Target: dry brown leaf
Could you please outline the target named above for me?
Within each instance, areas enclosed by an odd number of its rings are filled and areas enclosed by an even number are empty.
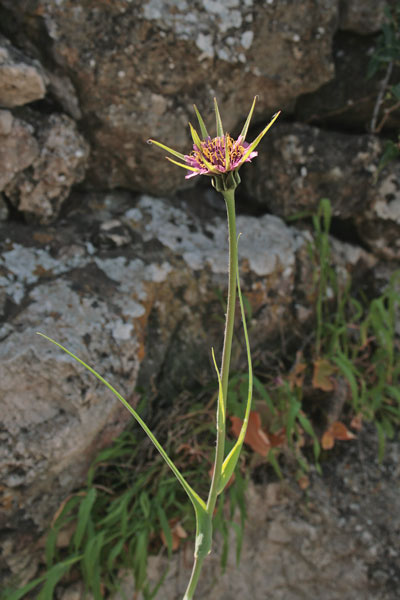
[[[321,441],[321,445],[324,450],[328,450],[333,448],[334,447],[335,439],[331,431],[327,430],[323,435]]]
[[[304,475],[298,479],[297,482],[299,486],[302,490],[304,490],[308,488],[310,483],[309,477],[305,475]]]
[[[295,388],[302,388],[305,376],[305,374],[307,367],[307,363],[297,362],[296,363],[290,372],[288,378],[290,384],[290,388],[293,390]]]
[[[344,441],[351,440],[355,438],[355,435],[349,430],[347,428],[344,424],[338,421],[335,421],[330,427],[332,434],[336,440]]]
[[[268,438],[271,445],[271,447],[281,447],[285,445],[287,440],[286,437],[286,431],[284,427],[277,432],[275,433],[268,433]]]
[[[350,427],[355,430],[357,431],[361,431],[363,425],[362,422],[362,415],[361,413],[357,413],[352,419],[350,423]]]
[[[178,519],[174,518],[169,521],[169,525],[171,530],[172,538],[172,551],[176,551],[179,547],[182,539],[187,538],[188,534],[180,523]],[[164,532],[162,530],[160,536],[165,547],[168,547]]]
[[[354,439],[355,435],[341,422],[335,420],[325,432],[322,437],[321,441],[321,445],[323,449],[327,450],[333,448],[335,440],[346,441]]]
[[[331,377],[336,370],[335,366],[331,364],[328,360],[324,359],[318,359],[314,361],[314,368],[312,382],[312,386],[317,389],[320,389],[327,392],[334,390],[334,384]]]

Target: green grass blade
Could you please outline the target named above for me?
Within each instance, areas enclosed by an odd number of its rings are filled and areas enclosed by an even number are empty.
[[[80,547],[90,519],[91,513],[92,508],[95,501],[97,493],[95,488],[91,488],[90,490],[81,502],[79,508],[77,526],[75,531],[73,541],[76,552]]]
[[[104,378],[91,367],[63,346],[51,338],[39,332],[38,333],[40,336],[54,344],[83,366],[99,380],[115,395],[136,420],[145,432],[170,468],[182,486],[190,499],[196,511],[201,511],[206,512],[206,504],[187,482],[156,438],[146,424],[138,414],[113,386],[107,382]]]
[[[62,578],[68,571],[73,564],[79,561],[81,557],[77,557],[75,556],[65,561],[58,563],[51,568],[46,574],[45,579],[45,583],[38,596],[37,595],[37,600],[53,600],[54,596],[54,590],[56,586]]]
[[[123,550],[124,548],[125,538],[121,538],[112,549],[108,555],[107,560],[107,569],[110,573],[113,569],[115,560],[116,560]]]
[[[93,593],[95,600],[102,600],[103,596],[101,590],[100,554],[103,546],[105,533],[104,531],[91,538],[85,548],[85,551],[83,557],[83,565],[87,581],[90,582],[90,588]]]
[[[171,529],[165,512],[161,506],[158,506],[157,509],[158,516],[161,528],[164,534],[167,545],[168,555],[170,558],[172,554],[172,549],[173,541]]]

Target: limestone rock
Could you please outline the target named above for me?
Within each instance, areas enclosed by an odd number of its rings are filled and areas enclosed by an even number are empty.
[[[37,141],[34,136],[34,130],[32,126],[25,122],[19,119],[14,119],[10,111],[0,111],[0,191],[4,190],[7,184],[12,181],[16,174],[30,166],[39,155],[39,147]]]
[[[8,217],[9,212],[8,207],[5,200],[3,195],[0,192],[0,221],[6,221]],[[0,303],[1,305],[1,300]]]
[[[266,2],[227,0],[197,3],[186,0],[148,0],[142,3],[121,0],[99,4],[76,1],[37,0],[34,11],[21,13],[12,0],[4,0],[5,5],[18,21],[21,29],[34,39],[39,20],[51,40],[52,59],[71,80],[78,96],[87,134],[92,147],[90,177],[98,188],[122,187],[154,194],[165,195],[185,186],[184,173],[171,167],[159,150],[144,143],[150,136],[187,153],[192,145],[187,124],[193,120],[193,102],[213,121],[212,97],[217,95],[226,130],[230,131],[242,126],[254,95],[260,95],[255,118],[264,123],[277,108],[290,108],[298,95],[315,90],[333,77],[331,47],[338,20],[338,0]]]
[[[52,114],[48,117],[42,118],[35,117],[36,140],[31,134],[29,139],[31,147],[34,148],[25,160],[25,164],[21,164],[21,156],[18,152],[17,142],[21,143],[17,137],[15,142],[12,135],[7,136],[3,159],[5,163],[10,162],[10,156],[14,157],[15,167],[12,161],[8,170],[9,174],[18,169],[18,173],[11,181],[9,176],[4,192],[14,206],[25,215],[26,219],[33,220],[43,223],[48,223],[57,218],[63,202],[68,196],[73,185],[82,181],[85,173],[89,151],[88,145],[71,119],[65,115]],[[11,154],[6,145],[10,143],[15,150]],[[23,157],[29,150],[29,145],[21,153]],[[20,123],[19,127],[22,132],[25,126]],[[29,170],[23,169],[29,165]]]
[[[0,35],[0,106],[9,108],[24,105],[44,97],[46,92],[46,79],[42,68],[36,61],[32,61],[11,45],[7,39]]]
[[[321,199],[326,197],[330,200],[334,217],[338,217],[343,223],[348,222],[356,229],[357,235],[376,256],[392,259],[400,259],[400,168],[399,161],[391,161],[379,175],[377,168],[385,146],[376,136],[346,134],[327,131],[306,125],[282,123],[270,132],[258,157],[255,168],[247,170],[244,180],[244,188],[258,206],[284,218],[303,213],[315,213]]]
[[[321,198],[329,197],[334,215],[344,219],[362,216],[373,202],[376,194],[373,180],[382,150],[382,145],[375,137],[366,135],[355,135],[332,132],[305,125],[280,123],[276,128],[270,131],[260,151],[255,168],[247,170],[244,185],[251,196],[255,198],[259,206],[283,217],[288,217],[304,211],[315,212]]]
[[[380,175],[377,182],[374,186],[374,201],[368,208],[362,218],[357,218],[359,235],[364,242],[370,246],[374,253],[382,258],[392,260],[400,260],[400,165],[399,161],[390,162],[387,167]]]
[[[337,32],[333,45],[333,54],[335,69],[335,76],[316,91],[311,93],[307,93],[297,99],[294,113],[295,119],[326,128],[351,131],[370,131],[371,122],[375,105],[381,88],[381,82],[385,73],[384,69],[371,78],[367,79],[368,65],[377,43],[377,36],[362,36],[349,32]],[[399,131],[400,125],[400,111],[392,111],[384,126],[389,130]],[[382,110],[391,106],[393,102],[385,101],[382,106]],[[398,79],[393,73],[392,84],[397,83]]]
[[[384,18],[384,7],[388,5],[387,0],[347,0],[340,4],[340,18],[339,27],[344,30],[349,30],[364,35],[378,32],[381,28]]]

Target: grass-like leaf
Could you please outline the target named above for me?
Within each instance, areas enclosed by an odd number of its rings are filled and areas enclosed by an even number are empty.
[[[196,511],[206,511],[206,507],[205,503],[195,491],[191,487],[182,475],[168,455],[162,446],[155,437],[144,421],[119,392],[91,367],[59,343],[48,336],[38,332],[39,335],[61,349],[84,367],[106,386],[120,401],[132,415],[142,428],[150,439],[181,484],[191,501]]]

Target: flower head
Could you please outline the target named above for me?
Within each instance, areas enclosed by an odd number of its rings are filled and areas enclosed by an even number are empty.
[[[153,143],[167,151],[184,162],[179,162],[169,157],[165,157],[175,164],[189,171],[185,178],[188,179],[200,175],[207,175],[213,177],[213,184],[222,183],[224,188],[236,181],[235,188],[239,178],[234,176],[243,163],[248,162],[258,155],[255,149],[265,134],[279,116],[280,111],[275,114],[269,123],[255,139],[252,143],[247,143],[245,139],[256,102],[257,95],[253,101],[250,111],[239,137],[235,141],[228,133],[224,133],[221,119],[216,99],[214,99],[217,135],[213,139],[209,134],[202,118],[196,106],[194,107],[199,124],[202,140],[194,128],[189,122],[193,143],[193,149],[191,153],[185,155],[172,149],[157,141],[150,139],[148,143]],[[222,182],[217,181],[222,178]]]

